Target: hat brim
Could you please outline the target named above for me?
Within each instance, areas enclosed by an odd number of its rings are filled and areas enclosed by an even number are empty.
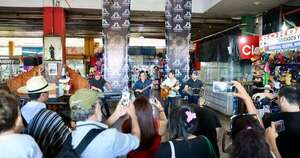
[[[17,91],[18,93],[27,94],[32,94],[37,93],[48,92],[56,89],[57,88],[56,84],[54,84],[50,83],[52,84],[48,84],[48,86],[41,90],[33,92],[28,92],[27,87],[26,86],[20,87]]]

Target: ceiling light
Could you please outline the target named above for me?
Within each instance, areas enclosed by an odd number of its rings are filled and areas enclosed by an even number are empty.
[[[257,6],[262,4],[261,3],[260,1],[256,1],[252,3]]]
[[[284,31],[288,30],[288,27],[284,21],[283,24],[281,28],[282,31]]]
[[[245,37],[241,37],[239,40],[239,42],[243,44],[247,42],[247,39]]]

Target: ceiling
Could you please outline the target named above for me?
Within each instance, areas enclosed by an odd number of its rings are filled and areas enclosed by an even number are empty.
[[[256,15],[265,11],[276,7],[291,1],[292,0],[222,0],[214,6],[212,7],[204,13],[205,16],[214,17],[235,17],[245,15]]]
[[[198,13],[193,15],[192,20],[192,40],[199,39],[223,30],[241,23],[240,16],[243,15],[256,15],[270,9],[285,3],[290,0],[257,0],[256,5],[254,0],[222,0],[203,14]],[[0,35],[5,37],[41,37],[43,34],[43,15],[42,8],[0,7]],[[69,37],[99,37],[102,35],[101,18],[101,9],[83,9],[65,8],[67,35]],[[164,38],[165,34],[165,19],[164,12],[150,11],[131,11],[131,15],[130,19],[131,23],[130,32],[130,36],[134,37],[138,37],[142,36],[146,38]],[[295,5],[300,4],[299,0],[295,0],[289,3],[291,5]]]
[[[10,36],[20,37],[24,36],[31,37],[37,37],[42,35],[43,25],[43,17],[41,8],[14,8],[0,7],[0,32],[1,36]],[[66,20],[67,36],[72,37],[83,37],[92,36],[97,37],[101,36],[101,10],[95,9],[65,9],[66,16]],[[130,19],[131,23],[130,32],[130,36],[135,37],[143,36],[146,38],[164,38],[165,32],[165,18],[163,12],[154,12],[136,11],[132,11]],[[193,14],[192,21],[192,39],[200,38],[240,23],[240,20],[234,20],[230,18],[210,18],[204,17],[199,14]]]

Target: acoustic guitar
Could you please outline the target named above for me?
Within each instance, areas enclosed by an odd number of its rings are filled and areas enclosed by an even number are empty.
[[[174,87],[179,86],[179,82],[178,81],[174,84],[176,85],[171,86],[173,87],[165,86],[162,88],[161,88],[160,92],[162,100],[166,100],[171,93],[173,88],[176,88]]]
[[[141,90],[143,91],[141,92],[134,91],[134,95],[137,99],[137,97],[144,96],[145,89],[146,91],[147,89],[152,87],[153,84],[152,83]]]

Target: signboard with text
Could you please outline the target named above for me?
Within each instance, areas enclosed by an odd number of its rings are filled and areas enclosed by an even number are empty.
[[[300,27],[296,27],[285,31],[272,33],[270,34],[260,36],[260,49],[265,52],[272,51],[279,51],[289,49],[300,48]]]
[[[253,56],[254,51],[259,47],[259,36],[239,36],[238,39],[238,44],[240,52],[240,58],[243,59],[251,59]]]

